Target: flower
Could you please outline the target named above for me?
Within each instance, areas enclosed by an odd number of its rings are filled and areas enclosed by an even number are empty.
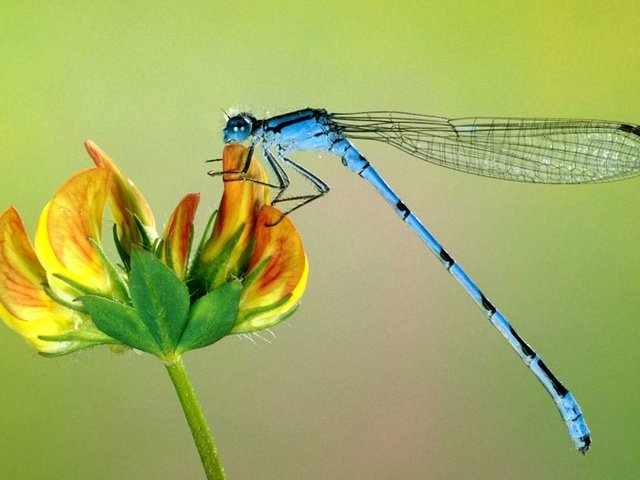
[[[241,174],[226,174],[224,192],[211,236],[206,242],[197,256],[193,271],[194,289],[216,289],[231,276],[240,276],[245,279],[240,299],[238,320],[232,329],[233,333],[246,333],[271,327],[283,320],[294,311],[306,286],[308,271],[308,263],[300,237],[289,218],[268,203],[270,190],[265,185],[267,178],[260,164],[254,158],[245,176],[263,183],[241,181]],[[238,144],[232,144],[225,147],[223,158],[223,172],[239,172],[247,160],[248,149]]]
[[[47,276],[30,243],[23,224],[15,208],[9,208],[0,215],[0,281],[2,285],[0,292],[0,315],[7,325],[19,333],[40,351],[52,353],[69,347],[64,343],[52,343],[40,339],[39,335],[59,335],[73,330],[82,319],[80,314],[54,301],[42,286],[47,283]]]
[[[79,172],[66,182],[43,209],[32,246],[17,211],[12,206],[0,214],[0,318],[44,355],[60,355],[101,344],[135,348],[168,359],[192,349],[209,345],[229,334],[250,332],[274,326],[295,311],[306,285],[308,264],[299,235],[288,217],[268,203],[269,195],[265,172],[254,158],[246,174],[226,173],[222,199],[213,227],[206,230],[194,256],[190,261],[195,216],[200,198],[198,194],[187,194],[178,204],[161,235],[156,232],[154,216],[142,194],[107,155],[91,141],[84,144],[97,167]],[[102,249],[102,217],[108,202],[114,222],[113,235],[120,262],[117,266]],[[248,160],[248,149],[240,145],[228,145],[223,152],[224,172],[239,172]]]
[[[240,275],[247,266],[253,247],[257,216],[260,208],[268,202],[268,188],[261,183],[242,181],[241,174],[230,173],[223,176],[224,190],[211,235],[200,250],[194,266],[195,279],[201,282],[198,287],[207,290],[216,288],[227,280],[228,276]],[[245,164],[247,149],[238,143],[225,146],[222,162],[222,171],[227,172],[239,172]],[[266,176],[260,164],[254,158],[247,172],[246,177],[262,182],[266,182]]]
[[[155,240],[158,236],[155,230],[155,222],[153,214],[146,200],[135,186],[116,165],[110,157],[91,141],[87,141],[84,146],[97,167],[112,172],[113,180],[111,187],[111,193],[108,198],[117,231],[118,244],[124,252],[129,253],[132,247],[141,243],[147,245],[150,240]]]
[[[256,222],[255,243],[252,256],[246,271],[246,280],[240,299],[239,318],[232,332],[249,332],[269,327],[287,317],[293,311],[306,286],[308,271],[308,262],[299,237],[292,222],[274,207],[264,205],[259,211]]]

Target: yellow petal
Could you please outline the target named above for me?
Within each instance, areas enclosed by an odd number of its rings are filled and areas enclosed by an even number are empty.
[[[219,271],[215,279],[211,279],[213,288],[225,282],[230,275],[237,275],[246,268],[251,250],[255,222],[258,211],[265,202],[269,190],[263,185],[249,181],[244,181],[239,174],[224,174],[224,191],[214,225],[211,238],[206,242],[201,255],[200,262],[205,264],[214,260],[227,246],[232,237],[237,233],[240,228],[244,228],[223,270]],[[247,148],[239,144],[226,145],[223,152],[223,171],[230,172],[236,172],[241,170],[245,164],[248,152]],[[257,159],[253,158],[249,169],[244,177],[264,182],[266,178],[266,174]]]
[[[94,168],[80,172],[68,180],[45,207],[40,217],[36,233],[35,248],[38,258],[49,275],[49,280],[51,284],[72,295],[74,291],[50,275],[54,274],[62,275],[84,286],[91,291],[107,294],[110,290],[110,280],[106,269],[91,240],[100,244],[104,208],[111,185],[111,174],[108,170]]]
[[[60,335],[71,331],[80,320],[79,314],[56,303],[47,295],[42,286],[47,280],[45,271],[35,254],[30,243],[23,224],[16,210],[10,207],[0,215],[0,316],[5,323],[25,338],[39,351],[52,353],[65,348],[67,344],[40,340],[38,335]]]
[[[235,333],[252,331],[272,326],[277,322],[298,303],[306,287],[308,272],[308,262],[303,247],[302,241],[292,222],[275,207],[265,205],[261,208],[257,220],[255,249],[246,276],[250,281],[244,288],[241,296],[239,322],[233,330]],[[254,270],[259,271],[256,276],[252,277]]]
[[[169,220],[162,237],[163,245],[161,252],[161,258],[165,264],[172,268],[181,280],[184,276],[191,242],[193,234],[193,221],[199,202],[200,194],[190,194],[185,196],[176,208]]]
[[[94,161],[97,167],[110,171],[113,175],[113,180],[109,202],[113,217],[118,229],[118,235],[125,251],[130,252],[131,246],[141,244],[141,236],[133,216],[137,216],[145,227],[148,236],[153,239],[157,238],[153,214],[146,200],[138,189],[128,177],[121,171],[110,157],[106,154],[92,141],[88,140],[85,143],[85,148]]]

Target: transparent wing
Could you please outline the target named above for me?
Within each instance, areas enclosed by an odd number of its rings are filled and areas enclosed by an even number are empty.
[[[331,114],[331,121],[346,138],[375,140],[387,143],[415,157],[453,169],[484,176],[524,182],[575,184],[618,180],[640,174],[640,127],[633,124],[607,121],[587,120],[520,118],[490,118],[476,117],[456,119],[400,112],[365,112],[349,114]]]

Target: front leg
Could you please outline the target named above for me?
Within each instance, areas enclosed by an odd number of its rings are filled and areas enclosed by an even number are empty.
[[[271,169],[275,175],[277,180],[277,184],[275,184],[247,177],[246,175],[250,167],[253,157],[254,145],[251,145],[248,151],[246,160],[241,170],[220,170],[222,171],[212,170],[206,173],[213,177],[217,176],[232,175],[238,175],[234,178],[224,178],[223,182],[247,181],[279,190],[276,200],[289,185],[290,181],[286,173],[270,151],[263,147],[263,153]],[[223,159],[214,159],[212,160],[207,160],[207,162],[221,161]]]

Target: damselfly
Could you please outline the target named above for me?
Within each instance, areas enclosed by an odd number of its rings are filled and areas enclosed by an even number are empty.
[[[246,112],[229,118],[223,132],[225,143],[249,141],[251,149],[260,146],[265,158],[275,174],[279,191],[273,202],[299,200],[289,212],[327,193],[330,189],[325,182],[286,156],[292,152],[309,150],[330,152],[341,158],[343,164],[369,182],[393,208],[400,217],[423,241],[481,309],[485,315],[506,339],[552,397],[577,449],[584,454],[591,444],[590,433],[578,404],[571,393],[555,376],[536,353],[516,332],[504,316],[485,296],[467,274],[387,184],[350,140],[378,140],[393,146],[415,157],[456,170],[496,178],[526,182],[561,184],[573,184],[614,181],[640,175],[640,127],[634,124],[608,121],[586,120],[521,118],[464,118],[456,119],[400,112],[366,112],[349,114],[331,113],[324,110],[309,108],[261,120]],[[288,166],[309,180],[316,190],[310,195],[287,197],[283,194],[291,182],[283,165]],[[243,170],[246,174],[251,155]]]

